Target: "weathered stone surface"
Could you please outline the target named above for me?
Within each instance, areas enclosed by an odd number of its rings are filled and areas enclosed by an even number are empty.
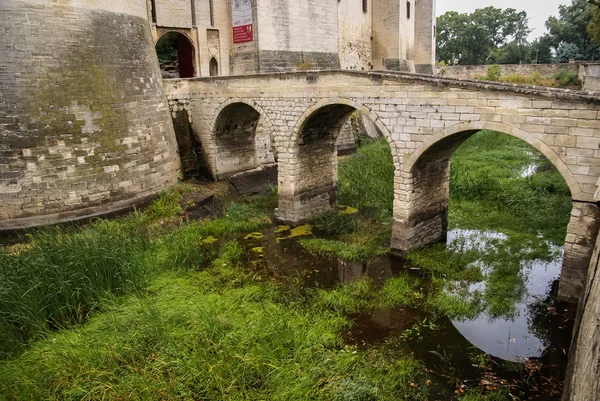
[[[569,364],[566,377],[563,396],[563,401],[597,401],[600,397],[600,351],[600,323],[599,319],[600,313],[600,238],[596,242],[587,277],[587,283],[580,301],[577,319],[573,335],[573,339],[570,354]]]
[[[99,1],[93,0],[50,2],[38,0],[0,1],[0,229],[16,228],[68,220],[114,211],[136,202],[177,181],[179,162],[173,129],[146,15],[145,0],[117,1]]]

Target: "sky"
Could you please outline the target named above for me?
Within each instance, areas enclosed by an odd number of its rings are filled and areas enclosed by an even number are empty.
[[[558,6],[561,5],[571,4],[571,0],[437,0],[436,3],[438,16],[443,14],[448,11],[456,11],[461,13],[472,12],[476,9],[491,6],[498,8],[513,8],[519,11],[526,11],[529,18],[529,26],[533,31],[530,36],[530,41],[544,34],[546,30],[544,24],[550,15],[558,16]]]

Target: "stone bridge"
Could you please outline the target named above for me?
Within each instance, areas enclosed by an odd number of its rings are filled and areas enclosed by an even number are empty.
[[[563,299],[576,300],[582,290],[598,230],[599,210],[594,198],[600,173],[600,97],[587,92],[439,78],[431,76],[397,73],[369,73],[342,71],[326,71],[166,81],[165,87],[172,113],[185,112],[196,140],[201,144],[208,168],[214,177],[221,178],[276,162],[278,167],[279,205],[277,213],[280,220],[297,223],[329,209],[337,203],[337,168],[336,137],[349,116],[357,110],[370,118],[390,143],[395,166],[395,192],[392,249],[400,252],[444,240],[447,230],[450,159],[454,151],[468,138],[479,130],[494,130],[522,139],[548,158],[562,174],[572,193],[573,208],[566,239],[560,293]]]

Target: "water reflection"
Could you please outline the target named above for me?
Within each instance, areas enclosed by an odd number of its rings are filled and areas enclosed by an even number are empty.
[[[520,361],[526,358],[540,357],[545,349],[549,344],[535,332],[532,322],[531,308],[527,306],[537,301],[543,300],[548,294],[550,286],[560,275],[562,257],[558,257],[551,262],[537,261],[522,263],[522,269],[526,271],[525,282],[525,292],[515,305],[516,313],[511,313],[511,318],[492,318],[485,312],[475,319],[466,321],[454,320],[453,324],[462,335],[481,350],[496,357],[512,361]],[[485,232],[478,233],[473,231],[455,230],[448,234],[448,241],[450,245],[455,241],[465,241],[469,246],[486,247],[486,239],[497,238],[503,238],[501,234]],[[485,283],[474,283],[469,288],[470,292],[485,290]],[[471,238],[477,238],[476,242],[471,241]]]
[[[551,262],[535,261],[521,262],[522,278],[519,283],[523,288],[516,301],[514,313],[506,313],[509,317],[492,317],[484,312],[474,319],[465,321],[452,321],[454,328],[467,340],[484,352],[493,356],[510,361],[520,361],[525,358],[539,357],[549,344],[543,330],[539,330],[533,322],[535,309],[531,308],[531,304],[540,303],[548,296],[550,284],[559,277],[562,257],[558,257]],[[260,256],[250,262],[253,267],[283,281],[297,276],[307,287],[334,288],[338,283],[350,283],[365,278],[370,278],[380,285],[400,271],[406,271],[402,262],[396,259],[385,257],[363,262],[349,262],[311,255],[303,250],[295,239],[276,241],[279,234],[273,227],[263,231],[264,236],[246,241],[249,248],[260,247]],[[408,327],[413,320],[412,312],[409,319],[405,309],[372,311],[363,315],[358,320],[364,320],[364,325],[358,325],[364,333],[358,336],[363,341],[369,342],[395,333],[399,334]],[[453,230],[448,233],[448,244],[457,252],[464,252],[474,249],[479,249],[489,251],[502,246],[507,236],[501,233],[472,230]],[[486,293],[486,281],[468,284],[468,293],[472,294],[476,291]],[[485,275],[490,273],[492,267],[476,262]]]

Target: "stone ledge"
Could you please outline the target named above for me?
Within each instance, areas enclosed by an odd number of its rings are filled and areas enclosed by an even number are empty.
[[[308,71],[281,72],[243,75],[238,76],[234,75],[228,76],[181,79],[167,79],[163,81],[168,84],[175,84],[181,81],[218,82],[223,81],[277,78],[284,80],[291,77],[305,77],[309,83],[318,83],[318,77],[337,75],[368,78],[381,81],[385,79],[406,82],[418,82],[440,86],[457,87],[500,92],[508,92],[514,94],[536,96],[574,102],[580,102],[592,104],[600,104],[600,92],[543,87],[487,81],[480,81],[465,79],[437,77],[433,75],[388,71],[372,71],[366,72],[346,70],[312,70]]]

